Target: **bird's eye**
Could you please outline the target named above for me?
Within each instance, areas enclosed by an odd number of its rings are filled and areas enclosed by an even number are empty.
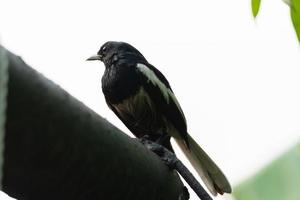
[[[108,49],[107,48],[105,45],[102,49],[102,52],[104,52]]]

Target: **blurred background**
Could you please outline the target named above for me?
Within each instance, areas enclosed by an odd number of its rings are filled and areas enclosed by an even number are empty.
[[[109,40],[124,41],[131,44],[141,51],[148,61],[163,72],[168,79],[186,115],[189,132],[216,162],[227,176],[234,188],[235,199],[246,200],[264,199],[300,200],[300,193],[295,186],[300,184],[300,149],[298,145],[300,137],[300,57],[299,44],[290,19],[289,7],[280,0],[264,0],[261,5],[261,10],[255,21],[252,16],[250,1],[231,0],[227,1],[182,0],[148,1],[133,0],[123,1],[119,0],[103,1],[42,1],[30,0],[24,1],[8,0],[0,0],[0,43],[13,52],[19,55],[30,65],[128,134],[128,130],[107,107],[101,91],[101,77],[104,70],[103,64],[98,62],[85,62],[86,58],[96,53],[102,44]],[[227,195],[216,199],[230,199],[234,197]],[[187,163],[181,152],[177,151],[180,158]],[[195,194],[190,190],[191,199],[197,199]],[[9,199],[2,193],[0,199]]]

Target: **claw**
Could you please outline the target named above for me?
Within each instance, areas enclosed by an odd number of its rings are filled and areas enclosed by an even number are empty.
[[[145,137],[141,137],[143,138],[139,138],[140,142],[148,149],[158,155],[161,159],[169,168],[174,169],[175,165],[178,160],[178,159],[175,154],[170,151],[163,146],[155,142],[153,142],[150,140],[145,139]]]

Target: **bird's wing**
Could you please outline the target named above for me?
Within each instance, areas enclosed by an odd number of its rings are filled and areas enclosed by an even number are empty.
[[[153,108],[153,104],[149,97],[149,95],[144,91],[142,87],[137,91],[137,93],[117,104],[112,104],[106,98],[106,102],[110,108],[118,117],[133,134],[137,137],[141,137],[146,134],[151,133],[155,133],[159,129],[160,125],[156,123],[163,121],[157,118],[157,114]]]
[[[106,102],[108,106],[117,116],[123,123],[132,133],[138,137],[137,133],[140,132],[145,131],[143,130],[139,130],[134,119],[133,118],[130,114],[131,113],[123,112],[121,114],[121,112],[117,110],[115,106],[108,101],[106,99]]]
[[[187,129],[185,117],[183,112],[167,80],[161,72],[153,66],[149,64],[144,64],[138,63],[136,67],[141,80],[141,84],[145,90],[149,95],[149,96],[156,106],[159,111],[161,111],[168,121],[172,123],[172,124],[177,130],[183,139],[187,142]]]

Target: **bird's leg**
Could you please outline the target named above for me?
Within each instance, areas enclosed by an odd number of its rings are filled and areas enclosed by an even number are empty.
[[[191,187],[196,193],[200,199],[205,200],[212,200],[212,199],[209,195],[203,188],[197,180],[181,161],[177,158],[175,154],[168,149],[162,145],[152,141],[149,139],[145,139],[145,137],[141,137],[143,138],[139,138],[140,142],[147,148],[153,152],[161,158],[161,159],[170,169],[175,170],[178,172]],[[187,195],[189,195],[188,192],[187,190]]]
[[[164,146],[164,144],[168,143],[170,139],[170,136],[166,134],[161,134],[156,140],[155,142],[159,144]]]
[[[147,148],[159,156],[161,159],[169,168],[174,169],[174,166],[175,164],[178,160],[175,154],[166,148],[162,145],[156,142],[154,142],[148,139],[146,139],[143,137],[138,139],[140,140],[139,141]],[[161,139],[165,139],[167,138],[163,138]],[[169,139],[168,137],[167,139]]]
[[[160,134],[155,140],[155,142],[163,146],[173,153],[174,153],[174,151],[170,142],[170,136],[167,134]]]

